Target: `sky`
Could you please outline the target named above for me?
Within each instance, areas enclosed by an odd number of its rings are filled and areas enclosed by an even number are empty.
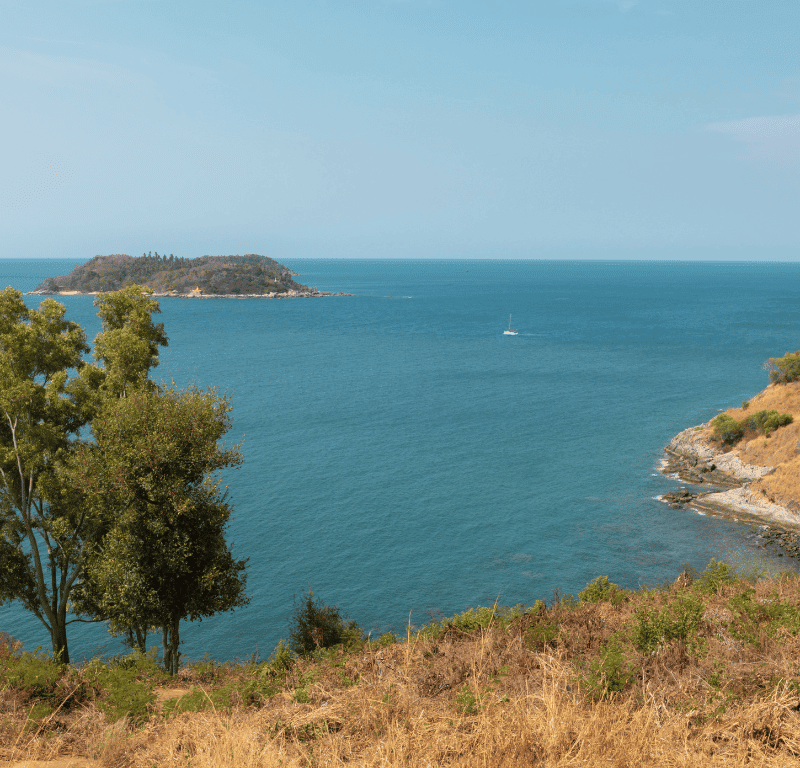
[[[592,258],[798,260],[800,256],[800,45],[800,4],[795,0],[364,0],[225,0],[0,0],[0,258],[89,258],[100,254],[157,252],[185,256],[256,253],[277,258]]]

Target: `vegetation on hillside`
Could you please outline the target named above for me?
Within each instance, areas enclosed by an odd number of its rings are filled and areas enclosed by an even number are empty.
[[[603,577],[591,582],[578,597],[566,596],[525,608],[482,607],[408,631],[402,642],[391,634],[293,655],[283,644],[269,662],[254,658],[225,664],[206,659],[186,665],[167,690],[163,673],[146,653],[73,667],[55,663],[47,653],[25,653],[6,638],[0,645],[0,704],[4,712],[0,734],[0,758],[15,761],[84,755],[108,766],[188,765],[217,768],[259,766],[530,766],[604,765],[733,767],[796,765],[800,755],[800,583],[797,573],[766,579],[743,578],[731,568],[713,561],[701,575],[687,568],[672,585],[626,591]]]
[[[777,410],[762,410],[738,421],[726,413],[719,414],[712,422],[714,436],[725,444],[733,444],[746,437],[750,439],[758,435],[763,435],[767,437],[778,428],[791,424],[794,420],[792,414],[779,414]]]
[[[800,350],[793,353],[786,353],[782,358],[769,358],[764,364],[764,368],[769,371],[770,382],[774,384],[783,384],[800,381]]]
[[[72,270],[69,275],[47,279],[35,289],[41,293],[54,293],[76,291],[84,293],[116,291],[135,284],[148,286],[154,293],[170,293],[187,294],[199,288],[201,293],[215,295],[281,294],[291,290],[304,292],[316,290],[292,281],[292,270],[270,258],[258,255],[230,256],[206,256],[190,259],[161,256],[157,253],[134,257],[127,255],[97,256]]]

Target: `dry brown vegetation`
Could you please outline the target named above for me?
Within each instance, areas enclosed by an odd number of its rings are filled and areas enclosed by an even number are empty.
[[[567,597],[525,611],[482,609],[412,632],[401,642],[369,642],[356,649],[333,648],[293,662],[285,669],[264,663],[188,665],[168,684],[194,690],[182,700],[191,711],[180,712],[175,699],[153,703],[139,723],[105,717],[96,700],[68,703],[44,718],[31,717],[37,700],[5,684],[1,699],[0,756],[4,761],[90,759],[103,766],[237,766],[591,766],[796,766],[800,757],[800,584],[793,575],[754,583],[734,577],[726,567],[713,564],[700,579],[685,575],[658,590],[622,591],[602,579],[589,586],[579,600]]]
[[[747,410],[740,408],[730,409],[724,412],[739,422],[754,412],[774,410],[794,416],[794,422],[775,431],[767,437],[763,435],[748,435],[733,448],[745,464],[775,467],[775,472],[752,483],[750,489],[785,505],[793,501],[800,503],[800,382],[786,384],[772,384],[751,399]]]

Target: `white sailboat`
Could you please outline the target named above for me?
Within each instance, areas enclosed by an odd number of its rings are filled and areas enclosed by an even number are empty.
[[[518,335],[517,331],[512,329],[511,326],[511,313],[509,316],[509,324],[508,329],[503,332],[503,335]]]

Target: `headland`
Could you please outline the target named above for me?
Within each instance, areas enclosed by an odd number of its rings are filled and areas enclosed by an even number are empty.
[[[725,444],[714,431],[714,420],[684,430],[674,437],[665,448],[666,457],[660,469],[664,473],[693,487],[665,494],[662,499],[676,508],[687,507],[703,513],[760,525],[762,539],[775,541],[792,556],[800,556],[800,381],[782,384],[771,384],[741,407],[727,410],[723,413],[738,422],[743,422],[752,414],[764,411],[776,411],[794,416],[794,421],[765,435],[753,431],[744,433],[738,441]]]

